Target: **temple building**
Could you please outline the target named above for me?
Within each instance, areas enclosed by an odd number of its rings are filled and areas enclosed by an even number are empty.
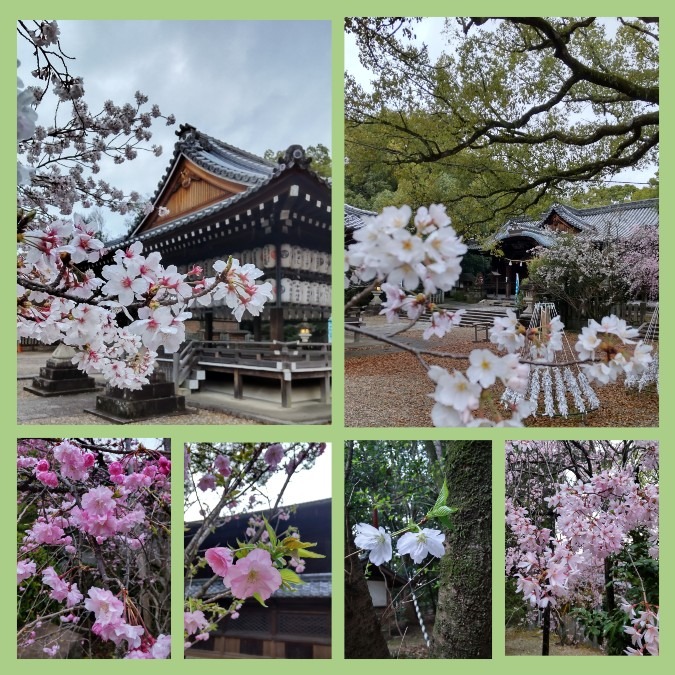
[[[292,329],[302,322],[312,322],[316,338],[326,340],[331,301],[331,193],[329,181],[310,169],[311,160],[300,145],[291,146],[276,164],[202,133],[192,126],[183,123],[176,133],[178,137],[171,161],[152,199],[155,209],[141,220],[123,242],[114,242],[112,246],[142,241],[145,254],[160,251],[164,265],[175,264],[182,273],[197,264],[210,276],[214,261],[232,256],[244,263],[253,263],[264,272],[264,279],[275,287],[275,298],[267,303],[263,315],[250,320],[242,331],[222,302],[213,307],[192,309],[193,319],[186,323],[189,338],[204,340],[237,339],[247,334],[254,339],[296,339],[298,333]]]
[[[561,233],[582,237],[596,242],[599,247],[609,240],[629,240],[648,227],[659,227],[659,199],[655,198],[621,203],[598,207],[575,208],[555,203],[537,218],[520,217],[507,220],[488,241],[487,245],[498,244],[503,253],[502,257],[492,256],[492,271],[501,277],[500,285],[508,297],[515,289],[515,275],[518,271],[521,282],[527,276],[527,263],[533,256],[532,249],[541,246],[546,248],[552,246],[557,235]]]
[[[576,208],[560,204],[554,204],[538,217],[521,217],[509,219],[483,244],[467,241],[470,251],[491,256],[491,271],[485,275],[483,290],[486,294],[504,295],[508,298],[514,294],[516,273],[521,281],[527,277],[527,263],[533,256],[533,248],[552,246],[557,236],[562,233],[587,238],[602,246],[605,241],[617,239],[627,240],[637,236],[647,227],[659,227],[659,199],[655,198],[621,203],[598,207]],[[353,241],[353,232],[363,226],[366,218],[377,214],[345,204],[345,241],[347,245]],[[491,255],[490,251],[496,246],[501,249],[502,255]]]

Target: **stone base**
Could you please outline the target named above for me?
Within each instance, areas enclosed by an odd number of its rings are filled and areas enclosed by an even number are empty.
[[[96,409],[87,409],[86,411],[113,422],[122,424],[134,422],[161,415],[185,414],[185,397],[175,395],[173,383],[155,381],[143,386],[140,390],[126,390],[115,387],[107,387],[105,394],[96,397]]]
[[[39,376],[34,378],[31,386],[24,387],[24,389],[36,395],[48,397],[87,392],[92,392],[97,389],[95,381],[92,377],[88,376],[71,363],[60,359],[49,359],[45,367],[41,367]]]

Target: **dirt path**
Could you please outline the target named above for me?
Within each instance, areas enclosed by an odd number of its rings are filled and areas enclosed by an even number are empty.
[[[517,656],[527,655],[536,656],[541,655],[541,647],[542,639],[540,630],[507,630],[505,638],[505,654],[508,656],[512,655]],[[568,645],[562,646],[559,644],[558,635],[551,636],[550,649],[550,656],[605,656],[606,654],[598,648],[593,647],[589,645]]]

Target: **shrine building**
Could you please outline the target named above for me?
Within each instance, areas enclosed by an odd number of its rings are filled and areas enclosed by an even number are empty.
[[[491,256],[491,271],[486,274],[483,291],[487,294],[504,295],[509,299],[515,292],[516,273],[521,281],[527,277],[527,265],[536,247],[550,248],[559,234],[569,234],[589,239],[601,247],[609,240],[629,240],[648,227],[659,227],[659,198],[652,198],[597,207],[576,208],[555,203],[537,218],[524,216],[508,219],[483,245],[466,241],[470,251]],[[347,245],[353,241],[353,232],[365,225],[365,219],[378,214],[345,204],[345,240]],[[490,255],[495,246],[501,249],[502,255]]]
[[[293,328],[302,322],[311,322],[318,337],[326,341],[331,302],[331,192],[329,180],[320,176],[310,168],[311,160],[300,145],[290,146],[276,164],[207,135],[186,123],[179,127],[173,155],[152,199],[155,209],[143,218],[122,242],[114,242],[112,246],[129,245],[137,241],[142,242],[145,254],[160,252],[164,266],[174,264],[183,274],[196,264],[202,267],[206,276],[213,276],[213,262],[231,255],[243,264],[252,263],[264,272],[263,280],[272,282],[275,298],[267,302],[261,317],[244,317],[239,326],[222,300],[207,308],[192,307],[193,318],[186,323],[188,338],[200,340],[240,339],[246,334],[256,340],[296,339]]]

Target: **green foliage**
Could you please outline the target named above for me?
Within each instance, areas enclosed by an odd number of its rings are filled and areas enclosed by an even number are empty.
[[[446,481],[444,480],[438,497],[433,507],[426,515],[426,519],[435,519],[442,524],[445,529],[452,529],[452,524],[450,515],[456,512],[458,508],[448,507],[446,503],[449,495]]]
[[[649,179],[649,186],[641,187],[630,184],[620,184],[593,186],[582,191],[576,191],[571,194],[570,205],[578,208],[603,206],[654,198],[659,198],[659,176],[657,171],[655,176]]]
[[[654,165],[658,157],[658,19],[609,20],[590,17],[545,18],[541,17],[446,19],[447,46],[435,61],[426,46],[413,38],[417,19],[395,18],[351,18],[345,28],[356,39],[361,63],[369,72],[371,85],[367,90],[347,73],[345,88],[346,200],[362,209],[407,203],[414,207],[433,202],[444,202],[458,232],[480,238],[490,233],[509,216],[529,214],[584,191],[576,186],[613,177],[621,167],[645,168]]]
[[[441,482],[440,473],[430,460],[423,442],[411,441],[355,441],[355,451],[352,458],[351,470],[345,484],[345,497],[352,523],[363,522],[372,523],[374,509],[378,514],[379,524],[394,532],[407,522],[419,522],[435,504]]]
[[[461,267],[462,273],[472,274],[476,276],[480,273],[487,273],[491,268],[491,261],[490,257],[472,252],[467,252],[461,260]]]

